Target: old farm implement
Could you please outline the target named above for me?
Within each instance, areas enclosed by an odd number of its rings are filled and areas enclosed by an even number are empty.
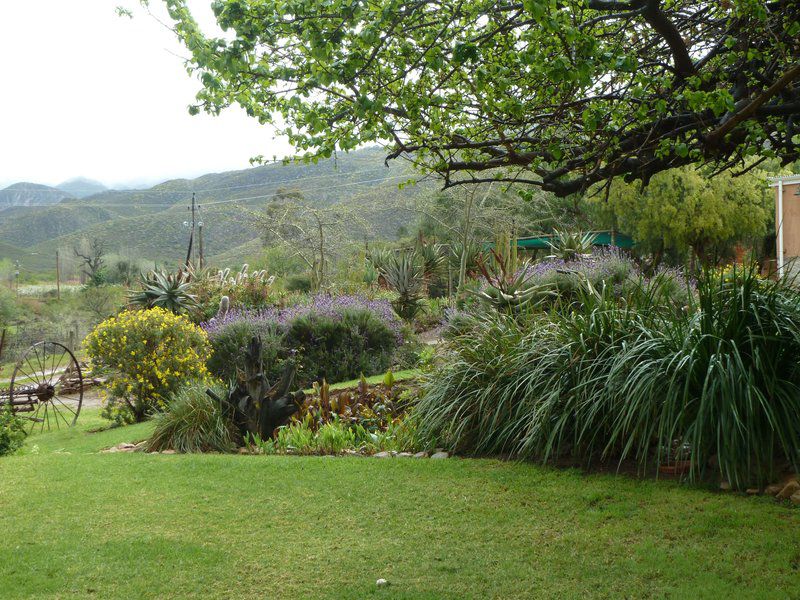
[[[44,341],[35,344],[26,350],[16,364],[8,387],[0,387],[0,410],[10,405],[11,411],[31,420],[30,431],[39,426],[41,430],[73,426],[79,415],[83,399],[83,376],[80,365],[68,347],[57,342]]]

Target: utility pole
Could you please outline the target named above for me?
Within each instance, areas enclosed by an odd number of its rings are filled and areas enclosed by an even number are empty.
[[[199,266],[202,271],[204,264],[204,256],[203,233],[203,221],[199,221],[198,226],[198,239],[199,261]]]
[[[60,300],[60,268],[59,251],[57,248],[56,253],[56,272],[57,294],[57,300],[61,301]]]
[[[196,223],[195,218],[196,207],[195,194],[193,191],[191,206],[187,208],[191,211],[191,221],[189,242],[185,264],[188,267],[192,261],[193,255],[193,246],[195,227]]]

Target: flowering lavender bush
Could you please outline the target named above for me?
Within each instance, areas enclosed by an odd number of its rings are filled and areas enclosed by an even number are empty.
[[[272,307],[254,311],[232,310],[223,318],[206,322],[200,326],[208,333],[214,352],[208,368],[216,376],[228,379],[234,376],[247,342],[254,334],[262,337],[265,371],[269,377],[277,377],[282,363],[291,353],[299,363],[299,377],[306,384],[324,377],[332,382],[359,376],[363,372],[368,375],[381,372],[390,366],[394,350],[403,342],[402,324],[387,300],[373,300],[360,296],[330,296],[322,294],[305,299],[296,305],[284,308]]]
[[[211,337],[215,333],[231,323],[245,321],[256,323],[266,323],[282,326],[288,325],[299,317],[311,314],[328,317],[339,321],[345,312],[351,310],[365,310],[371,312],[389,328],[395,335],[398,343],[403,343],[402,323],[393,310],[389,301],[384,299],[371,299],[358,295],[329,296],[325,294],[319,294],[302,300],[293,306],[282,308],[273,307],[257,310],[249,310],[233,309],[222,319],[212,319],[200,325]]]

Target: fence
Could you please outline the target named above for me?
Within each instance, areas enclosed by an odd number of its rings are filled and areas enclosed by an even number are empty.
[[[13,324],[4,330],[3,343],[0,349],[0,364],[12,363],[19,359],[26,349],[35,343],[46,340],[62,343],[71,350],[76,350],[82,340],[89,331],[77,321],[66,323],[30,322]]]

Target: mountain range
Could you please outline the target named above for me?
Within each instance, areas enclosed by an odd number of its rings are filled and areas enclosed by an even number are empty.
[[[39,271],[53,269],[55,251],[62,250],[64,256],[84,240],[101,239],[110,253],[154,261],[176,263],[185,255],[188,236],[189,207],[194,194],[198,208],[195,217],[203,222],[205,253],[209,263],[236,264],[259,250],[260,233],[252,213],[263,208],[276,193],[285,190],[298,191],[309,205],[335,208],[341,218],[366,225],[367,233],[353,229],[353,238],[393,238],[413,215],[397,206],[406,205],[421,195],[432,193],[437,187],[431,182],[399,187],[415,177],[407,163],[392,161],[388,167],[384,164],[385,152],[379,148],[367,148],[314,163],[295,162],[271,164],[243,170],[209,174],[193,179],[170,180],[147,189],[127,190],[104,190],[80,197],[94,183],[79,179],[57,188],[24,183],[10,186],[0,193],[0,257],[20,262],[24,270]]]

